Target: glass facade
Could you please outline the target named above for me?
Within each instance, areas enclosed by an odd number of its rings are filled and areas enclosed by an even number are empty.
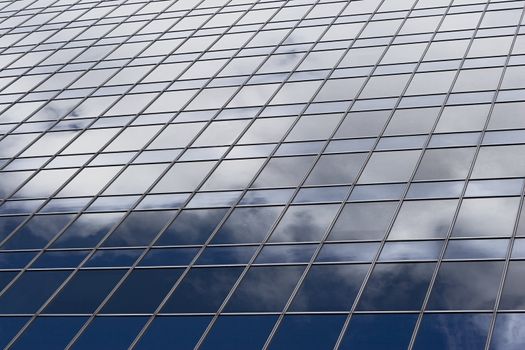
[[[512,350],[525,348],[525,29],[524,0],[0,0],[0,349],[85,349],[270,350],[287,349],[336,350]]]

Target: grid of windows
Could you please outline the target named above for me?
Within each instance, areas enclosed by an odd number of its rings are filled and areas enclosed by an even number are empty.
[[[524,0],[18,0],[0,3],[0,347],[19,349],[159,349],[171,344],[177,349],[367,349],[522,349],[525,345],[525,300],[523,292],[525,272],[525,118],[525,27]]]

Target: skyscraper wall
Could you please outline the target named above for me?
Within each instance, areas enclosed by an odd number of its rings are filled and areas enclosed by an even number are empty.
[[[525,348],[525,218],[523,206],[525,186],[525,1],[493,0],[155,0],[0,0],[0,348],[10,349],[341,350],[509,350]]]

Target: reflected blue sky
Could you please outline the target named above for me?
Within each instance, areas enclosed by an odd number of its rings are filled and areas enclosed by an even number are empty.
[[[355,315],[351,320],[347,331],[341,344],[340,349],[351,350],[381,350],[385,349],[398,350],[402,350],[406,349],[410,340],[417,317],[416,315],[408,315],[401,314],[397,315]]]
[[[492,314],[425,314],[417,336],[414,349],[427,349],[431,350],[446,349],[480,349],[484,349]]]
[[[133,1],[20,0],[0,2],[0,208],[0,348],[16,334],[29,315],[35,315],[12,348],[62,350],[81,328],[73,349],[128,349],[135,339],[138,348],[211,349],[313,349],[350,349],[482,349],[488,341],[493,349],[522,349],[525,263],[525,211],[522,199],[525,172],[524,67],[523,2],[457,0],[447,4],[437,1],[210,1],[185,0]]]
[[[208,350],[224,350],[237,349],[256,350],[261,348],[270,332],[273,325],[277,319],[276,316],[223,316],[218,318],[210,333],[205,340],[201,348]]]

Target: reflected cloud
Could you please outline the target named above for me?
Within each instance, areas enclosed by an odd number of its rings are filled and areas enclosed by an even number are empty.
[[[329,225],[335,217],[339,205],[332,205],[290,206],[271,236],[270,241],[274,242],[279,241],[283,242],[290,241],[313,241],[321,239]]]
[[[525,338],[522,337],[525,332],[525,314],[498,314],[491,344],[491,349],[496,350],[522,350],[525,346]]]

